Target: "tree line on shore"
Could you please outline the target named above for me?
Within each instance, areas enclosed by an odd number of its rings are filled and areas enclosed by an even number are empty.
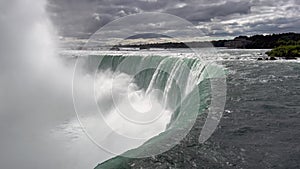
[[[256,35],[248,37],[249,36],[241,36],[237,37],[232,40],[228,40],[212,41],[212,44],[216,47],[240,48],[245,49],[272,49],[281,46],[300,45],[300,34],[296,33],[283,33],[281,34],[261,35]]]
[[[231,40],[222,40],[206,42],[177,42],[155,43],[147,44],[125,45],[119,45],[114,47],[113,50],[118,49],[121,47],[126,47],[143,49],[156,48],[188,48],[219,47],[223,47],[241,49],[273,49],[273,50],[265,53],[271,57],[282,57],[288,59],[292,59],[300,57],[300,33],[289,33],[275,34],[265,35],[243,36],[237,37]]]
[[[214,46],[215,47],[239,48],[242,49],[272,49],[281,46],[283,46],[300,45],[300,34],[296,33],[284,33],[280,34],[263,35],[245,36],[240,36],[235,38],[231,40],[220,40],[216,41],[198,42],[192,41],[194,42],[175,42],[157,43],[143,44],[139,44],[131,45],[133,44],[123,45],[119,45],[116,47],[133,47],[142,49],[155,48],[188,48],[193,47],[197,48]]]

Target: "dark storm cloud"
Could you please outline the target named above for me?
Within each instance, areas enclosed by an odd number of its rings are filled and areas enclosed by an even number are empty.
[[[166,1],[161,1],[157,2],[151,1],[124,0],[90,0],[86,1],[78,0],[50,0],[48,10],[49,10],[54,23],[59,26],[61,33],[68,36],[77,35],[88,35],[95,32],[97,30],[102,26],[115,19],[125,16],[146,11],[147,12],[156,11],[166,6],[168,2]]]
[[[211,36],[222,36],[227,35],[231,36],[244,35],[248,35],[270,33],[295,32],[299,32],[300,20],[300,5],[293,0],[279,0],[275,3],[271,1],[267,0],[258,0],[251,2],[251,8],[249,13],[242,15],[237,13],[232,15],[224,16],[218,16],[214,18],[209,22],[202,22],[197,26],[200,28]]]
[[[190,4],[180,8],[176,7],[171,9],[166,10],[167,13],[173,14],[184,18],[192,22],[207,21],[217,16],[225,16],[236,13],[245,14],[249,13],[250,11],[250,7],[251,7],[249,2],[235,2],[229,1],[227,2],[210,5],[196,3],[198,4]]]
[[[265,0],[180,0],[85,0],[49,0],[49,12],[54,23],[58,26],[60,33],[65,36],[88,37],[101,27],[109,22],[127,15],[146,12],[160,12],[172,14],[185,19],[191,22],[204,32],[211,36],[235,36],[241,34],[271,33],[278,32],[297,31],[299,26],[300,12],[300,1],[296,0],[279,0],[275,1]]]

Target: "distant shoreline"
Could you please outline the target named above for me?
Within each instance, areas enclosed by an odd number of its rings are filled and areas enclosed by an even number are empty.
[[[291,45],[300,45],[300,34],[296,33],[281,33],[283,34],[261,35],[256,35],[248,37],[249,36],[240,36],[235,38],[231,40],[220,40],[216,41],[198,42],[177,42],[155,43],[146,44],[122,45],[117,45],[111,48],[111,50],[118,50],[121,48],[134,48],[142,50],[142,49],[159,48],[165,49],[176,48],[195,48],[218,47],[223,47],[237,49],[272,49],[280,46]]]

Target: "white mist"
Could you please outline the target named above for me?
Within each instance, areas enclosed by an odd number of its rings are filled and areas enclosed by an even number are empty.
[[[58,168],[70,169],[79,168],[83,169],[95,167],[98,163],[111,158],[115,154],[108,153],[98,147],[84,133],[76,117],[72,99],[72,85],[73,67],[66,67],[62,60],[57,56],[55,31],[45,12],[46,0],[1,0],[0,5],[0,103],[0,168],[10,169],[19,168],[41,168],[48,169]],[[113,147],[116,152],[121,153],[131,148],[135,148],[147,140],[163,131],[170,118],[171,112],[164,110],[164,106],[160,104],[156,93],[147,94],[136,87],[134,83],[129,82],[127,75],[122,75],[123,78],[119,79],[118,96],[120,100],[116,102],[117,108],[108,109],[103,113],[109,126],[119,134],[131,137],[143,137],[139,140],[121,144],[109,136],[113,133],[105,133],[97,119],[92,116],[88,117],[89,127],[102,138],[102,143]],[[118,110],[135,113],[146,112],[149,116],[142,116],[150,119],[158,112],[163,112],[163,116],[149,126],[143,126],[129,122],[116,114]],[[98,94],[99,103],[111,102],[109,94],[105,93],[106,89],[102,89],[100,84]],[[87,97],[89,89],[85,89],[85,83],[93,80],[88,76],[83,75],[81,97]],[[97,82],[108,82],[113,78],[109,74],[99,74]]]
[[[0,96],[0,168],[10,169],[15,168],[43,168],[47,169],[60,168],[92,168],[96,166],[99,161],[109,158],[111,155],[100,150],[85,137],[81,137],[79,141],[74,139],[75,135],[85,136],[81,129],[75,127],[79,124],[77,122],[74,128],[69,126],[74,131],[68,131],[60,127],[67,123],[71,120],[76,119],[72,101],[72,68],[66,68],[56,53],[55,32],[48,18],[45,10],[46,0],[2,0],[0,4]]]

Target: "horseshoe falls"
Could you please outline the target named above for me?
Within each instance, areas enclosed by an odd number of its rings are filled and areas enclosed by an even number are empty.
[[[187,135],[193,126],[198,116],[201,115],[205,118],[207,114],[203,114],[210,104],[211,96],[211,86],[210,77],[217,77],[221,74],[217,66],[204,61],[196,57],[183,57],[163,55],[100,55],[92,54],[94,55],[82,56],[78,58],[82,63],[81,67],[87,76],[94,77],[94,86],[95,98],[97,103],[98,111],[92,115],[79,114],[79,119],[88,119],[83,121],[83,126],[87,128],[86,133],[92,133],[90,138],[96,138],[94,141],[102,148],[116,155],[121,155],[127,157],[145,157],[165,152],[173,147]],[[105,163],[97,168],[110,168],[116,165],[119,160],[123,162],[123,157],[117,157],[110,161]],[[102,122],[106,124],[105,130],[103,126],[95,127],[95,123],[100,123]],[[95,120],[101,116],[101,122]]]

